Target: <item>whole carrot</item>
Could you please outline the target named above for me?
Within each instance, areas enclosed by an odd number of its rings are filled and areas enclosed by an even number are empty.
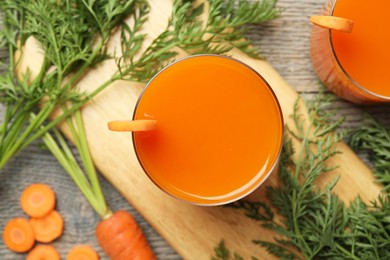
[[[127,212],[122,210],[121,209],[99,223],[96,228],[96,236],[99,244],[109,257],[113,260],[147,260],[156,259],[156,258],[147,241],[143,232],[134,218]]]
[[[70,156],[71,151],[63,137],[57,130],[53,130],[56,135],[56,140],[50,134],[45,134],[42,138],[48,148],[58,160],[64,168],[73,179],[102,220],[96,227],[96,236],[99,244],[108,256],[113,260],[143,260],[156,259],[151,249],[148,244],[144,234],[135,220],[128,212],[120,210],[113,214],[109,208],[106,202],[100,186],[96,171],[91,158],[80,111],[75,112],[75,126],[72,119],[67,121],[74,135],[76,146],[84,152],[80,157],[85,167],[86,174],[84,175],[83,171],[73,156]]]

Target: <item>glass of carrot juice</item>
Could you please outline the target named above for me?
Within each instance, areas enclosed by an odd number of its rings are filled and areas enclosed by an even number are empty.
[[[219,205],[232,202],[245,196],[260,186],[276,167],[282,146],[283,132],[283,118],[277,98],[269,85],[259,74],[246,65],[232,58],[216,55],[195,55],[177,61],[161,70],[146,86],[139,98],[133,116],[133,120],[157,120],[156,127],[149,131],[136,131],[132,133],[134,147],[139,161],[147,176],[161,189],[172,196],[197,205]]]
[[[311,34],[311,57],[314,69],[322,82],[332,91],[339,96],[354,103],[367,103],[390,102],[390,79],[389,75],[390,67],[390,38],[388,17],[390,8],[390,1],[386,0],[377,0],[373,2],[368,2],[365,0],[332,0],[328,2],[323,10],[322,15],[352,20],[354,26],[350,32],[345,32],[338,30],[326,28],[314,25]]]

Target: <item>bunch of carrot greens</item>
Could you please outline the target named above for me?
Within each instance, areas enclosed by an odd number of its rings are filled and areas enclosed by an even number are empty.
[[[176,47],[190,54],[205,53],[223,54],[235,47],[250,55],[258,58],[258,54],[250,45],[250,41],[242,40],[247,29],[246,24],[261,23],[277,17],[279,13],[275,6],[275,0],[263,0],[255,3],[245,0],[220,0],[206,1],[201,4],[188,0],[174,0],[173,11],[166,30],[160,35],[140,54],[145,35],[140,30],[148,17],[149,9],[148,0],[69,0],[65,1],[49,0],[24,1],[20,0],[1,0],[0,7],[3,28],[0,34],[0,46],[8,51],[8,59],[1,62],[7,73],[0,76],[0,101],[6,106],[4,118],[0,126],[0,170],[17,153],[38,138],[42,138],[45,144],[72,178],[95,210],[103,220],[97,227],[96,232],[99,244],[111,258],[135,257],[135,253],[142,259],[153,259],[154,257],[143,235],[129,247],[134,234],[129,231],[131,226],[136,226],[135,232],[141,232],[135,221],[127,212],[119,211],[113,214],[108,207],[101,190],[89,150],[81,113],[82,106],[116,80],[128,80],[146,82],[166,64],[174,60],[177,54]],[[105,82],[90,93],[80,91],[77,87],[77,83],[89,69],[107,59],[115,59],[118,67],[117,71]],[[32,37],[38,41],[44,55],[44,60],[37,75],[29,71],[18,71],[18,52],[23,51],[22,46]],[[66,121],[84,167],[79,164],[64,138],[56,127],[59,123]],[[115,31],[120,31],[121,39],[120,51],[108,51],[108,44]],[[60,108],[62,113],[50,121],[48,120],[53,111]],[[131,15],[135,23],[128,25],[123,20]],[[206,22],[201,20],[201,15],[207,11],[208,18]],[[121,235],[122,239],[118,241],[113,238]]]
[[[348,134],[347,139],[356,150],[368,150],[377,180],[384,185],[383,193],[378,195],[377,199],[369,204],[364,203],[358,196],[348,207],[331,191],[339,179],[336,179],[321,190],[314,182],[322,175],[334,169],[327,167],[326,160],[339,152],[334,146],[343,135],[331,133],[339,127],[342,121],[337,119],[337,111],[330,109],[333,97],[320,95],[316,101],[308,103],[311,124],[310,128],[304,128],[297,106],[293,115],[297,131],[289,130],[290,134],[284,144],[279,172],[279,185],[275,187],[267,187],[267,197],[272,205],[261,202],[241,201],[232,206],[243,211],[248,217],[257,221],[262,225],[273,230],[282,237],[274,242],[255,240],[251,242],[267,249],[269,253],[283,259],[389,259],[390,255],[390,174],[390,130],[368,115],[361,127]],[[215,249],[215,255],[213,259],[242,259],[238,254],[232,255],[223,240]],[[290,138],[298,139],[302,144],[301,148],[295,151]],[[275,213],[282,217],[282,222],[275,219]],[[298,153],[298,160],[292,160],[294,153]],[[316,149],[311,148],[315,145]]]

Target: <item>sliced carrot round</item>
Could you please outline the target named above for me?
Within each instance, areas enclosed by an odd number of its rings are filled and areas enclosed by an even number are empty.
[[[60,260],[60,255],[56,249],[53,246],[49,245],[38,245],[32,249],[28,254],[26,257],[26,260]]]
[[[97,252],[89,246],[87,245],[79,245],[74,247],[73,247],[69,253],[68,254],[66,260],[98,260],[99,258],[99,256]]]
[[[21,253],[30,250],[33,246],[35,242],[35,237],[33,229],[28,220],[23,218],[14,218],[9,221],[6,225],[3,234],[3,239],[4,243],[10,250]]]
[[[46,215],[54,209],[56,200],[54,191],[47,185],[45,184],[36,183],[29,186],[23,191],[20,199],[21,207],[25,213],[31,217],[37,218],[42,217]]]
[[[40,242],[47,243],[51,242],[59,237],[60,237],[63,232],[64,225],[64,221],[62,217],[57,211],[53,210],[47,215],[41,218],[31,218],[30,221],[32,227],[34,231],[36,240]]]

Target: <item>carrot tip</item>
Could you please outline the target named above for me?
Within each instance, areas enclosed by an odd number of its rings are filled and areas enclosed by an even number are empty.
[[[309,19],[313,24],[326,28],[350,33],[352,31],[354,23],[352,20],[346,18],[331,16],[313,16]]]
[[[114,131],[124,132],[137,131],[148,131],[152,130],[156,127],[157,121],[158,120],[133,120],[135,121],[127,120],[123,120],[119,121],[114,121],[108,122],[108,126],[109,130]]]

